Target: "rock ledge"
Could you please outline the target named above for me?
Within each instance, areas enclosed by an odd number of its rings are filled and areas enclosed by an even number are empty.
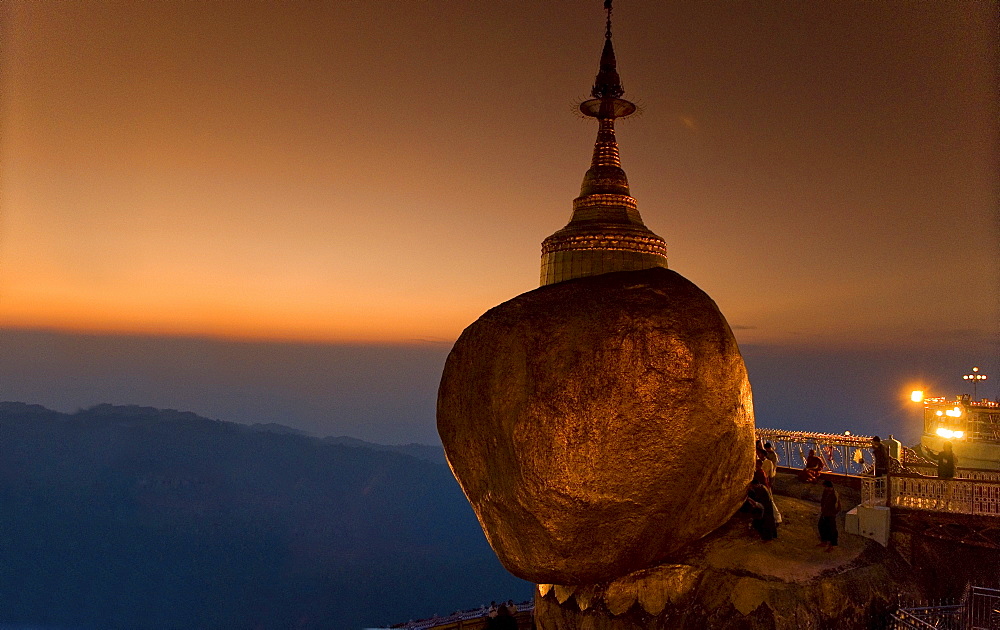
[[[829,554],[817,546],[816,524],[818,505],[808,500],[779,496],[775,499],[784,517],[778,539],[764,543],[749,528],[749,516],[740,512],[716,532],[684,549],[669,562],[607,583],[585,586],[539,585],[535,598],[535,619],[538,630],[647,630],[725,628],[750,628],[764,630],[794,630],[816,628],[865,628],[894,608],[899,594],[915,597],[920,593],[901,557],[872,541],[841,533],[841,546]]]

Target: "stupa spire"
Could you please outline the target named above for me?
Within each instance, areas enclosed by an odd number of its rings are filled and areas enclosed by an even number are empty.
[[[617,70],[616,60],[613,48],[611,23],[612,5],[611,0],[605,0],[605,7],[607,14],[604,49],[601,56],[599,72],[591,93],[594,98],[601,99],[608,97],[615,98],[621,97],[624,93]]]
[[[605,0],[604,5],[607,14],[605,36],[598,72],[589,99],[579,105],[582,115],[598,119],[598,131],[590,167],[584,177],[579,197],[573,202],[574,210],[569,224],[543,241],[542,246],[541,285],[545,285],[574,278],[616,271],[666,267],[666,243],[645,227],[636,207],[636,200],[630,196],[629,183],[621,164],[613,121],[636,113],[636,104],[622,98],[625,93],[618,71],[612,38],[612,0]]]

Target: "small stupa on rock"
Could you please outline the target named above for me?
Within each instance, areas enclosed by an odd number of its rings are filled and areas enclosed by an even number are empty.
[[[621,165],[614,124],[616,119],[624,118],[636,112],[636,105],[621,98],[625,93],[619,74],[612,41],[611,18],[611,1],[605,3],[607,14],[605,40],[598,73],[589,99],[580,104],[579,109],[583,115],[598,119],[599,127],[591,165],[584,178],[579,196],[573,202],[573,214],[569,224],[542,242],[541,285],[610,272],[639,270],[657,267],[667,268],[666,242],[644,225],[637,208],[637,202],[630,194],[628,179]]]
[[[580,105],[581,112],[598,120],[599,128],[593,158],[568,225],[543,241],[541,286],[488,311],[462,333],[446,361],[438,396],[438,429],[451,467],[502,564],[516,576],[539,583],[578,585],[610,580],[650,566],[724,524],[742,504],[753,463],[753,413],[747,372],[731,329],[710,296],[667,266],[665,242],[642,223],[620,162],[613,121],[635,112],[635,105],[624,99],[611,38],[611,2],[606,0],[607,26],[599,70],[591,98]]]

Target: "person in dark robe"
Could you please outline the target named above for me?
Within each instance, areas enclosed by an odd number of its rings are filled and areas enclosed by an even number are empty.
[[[873,474],[878,477],[887,475],[888,471],[888,467],[889,455],[888,448],[881,440],[879,436],[874,436],[872,440],[872,449],[874,460],[874,467]]]
[[[771,494],[764,484],[755,481],[751,483],[748,493],[748,501],[753,511],[752,527],[758,532],[762,540],[767,541],[777,538],[777,527]]]
[[[828,553],[838,545],[838,533],[836,520],[841,508],[839,495],[830,480],[824,480],[822,484],[824,488],[820,504],[820,514],[818,526],[820,541],[820,546],[825,546]]]
[[[939,479],[946,480],[954,479],[957,460],[953,450],[953,444],[949,441],[944,441],[941,451],[936,454],[925,448],[931,458],[937,460],[937,474]],[[950,505],[953,492],[953,484],[949,483],[945,485],[943,499],[939,498],[935,503],[935,509],[946,508]]]
[[[766,484],[767,482],[767,477],[762,467],[763,463],[763,459],[757,458],[755,464],[755,468],[752,480],[754,482]]]
[[[803,481],[811,483],[815,483],[820,478],[822,470],[825,466],[824,462],[816,454],[814,450],[810,449],[806,460],[806,464],[800,476]]]
[[[504,604],[499,608],[497,616],[492,620],[494,624],[491,628],[496,628],[496,630],[518,630],[518,623],[514,613],[508,605]]]
[[[953,449],[953,444],[949,441],[944,441],[942,450],[935,454],[928,449],[925,449],[930,457],[937,461],[937,477],[943,479],[953,479],[955,476],[956,458]]]

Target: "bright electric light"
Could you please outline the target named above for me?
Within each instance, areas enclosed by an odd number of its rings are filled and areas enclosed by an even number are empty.
[[[960,407],[956,406],[951,410],[947,410],[945,413],[946,416],[957,418],[962,416],[962,412]]]
[[[924,392],[920,390],[915,390],[911,392],[911,401],[916,402],[921,402],[924,397]]]
[[[944,438],[951,438],[955,435],[951,430],[943,427],[939,427],[936,431],[937,435]]]
[[[943,412],[939,410],[935,412],[937,416],[942,416],[943,414]]]
[[[960,430],[958,430],[953,432],[953,436],[956,438],[960,438],[959,439],[964,437],[964,432]]]

